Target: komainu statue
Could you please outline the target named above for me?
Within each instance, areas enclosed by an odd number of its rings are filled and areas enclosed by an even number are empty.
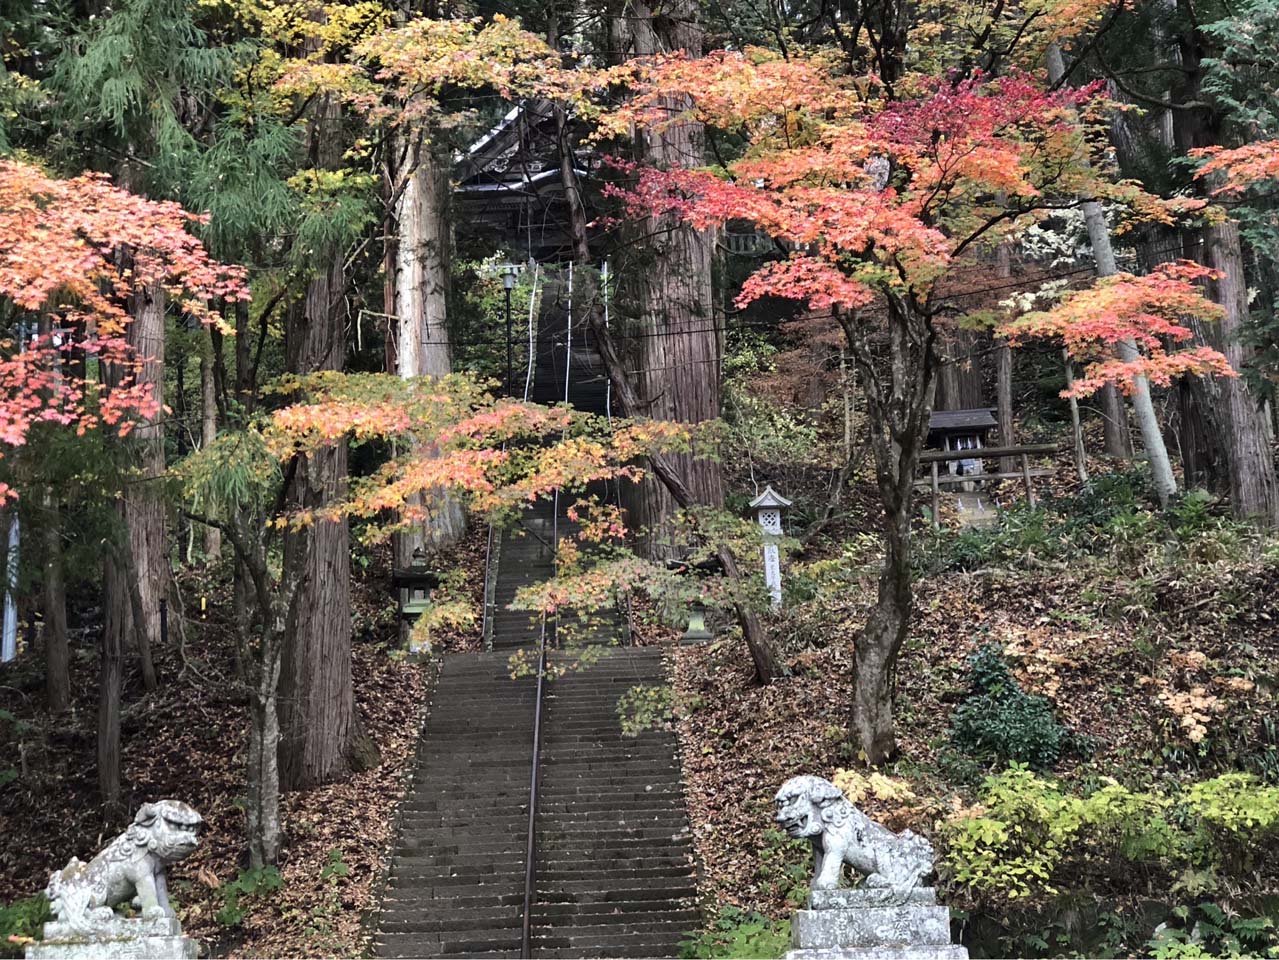
[[[812,886],[813,890],[833,890],[840,886],[842,867],[845,862],[865,877],[864,887],[912,890],[933,870],[935,855],[928,841],[906,830],[898,835],[871,820],[851,803],[832,781],[815,776],[798,776],[786,781],[775,796],[776,822],[793,838],[810,840],[815,854],[815,866]]]
[[[85,937],[112,927],[117,922],[112,907],[131,901],[140,909],[142,920],[160,920],[174,916],[168,897],[164,867],[187,856],[196,849],[203,817],[187,804],[172,799],[142,805],[129,828],[87,864],[73,857],[66,867],[52,874],[46,892],[59,926]]]

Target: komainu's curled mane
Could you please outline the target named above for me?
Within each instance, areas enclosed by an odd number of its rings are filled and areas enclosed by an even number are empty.
[[[933,869],[935,855],[929,842],[907,830],[897,835],[871,820],[851,803],[837,786],[828,780],[814,776],[798,776],[786,781],[776,795],[776,821],[792,838],[809,840],[816,854],[812,889],[834,889],[839,887],[843,863],[847,863],[864,876],[866,886],[907,890],[917,886]]]

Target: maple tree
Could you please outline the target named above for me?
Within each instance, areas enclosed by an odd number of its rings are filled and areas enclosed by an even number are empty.
[[[214,262],[188,228],[202,220],[173,203],[149,201],[113,186],[107,176],[92,173],[68,180],[55,179],[29,163],[0,159],[0,294],[32,322],[27,333],[7,342],[0,370],[0,449],[21,447],[35,423],[50,422],[82,431],[107,426],[126,436],[137,419],[154,416],[162,402],[148,386],[135,384],[130,371],[140,361],[123,336],[132,318],[126,305],[134,291],[157,286],[191,317],[214,323],[206,303],[211,298],[247,299],[243,270]],[[109,392],[66,361],[78,354],[115,367],[120,373]],[[43,335],[34,330],[34,320],[42,316],[52,320],[53,329]],[[12,488],[0,483],[0,499],[14,495]]]
[[[1061,395],[1080,397],[1090,395],[1109,382],[1128,392],[1140,376],[1159,386],[1168,386],[1175,378],[1185,375],[1238,377],[1222,353],[1204,344],[1169,350],[1169,344],[1184,344],[1195,337],[1187,322],[1192,318],[1205,322],[1219,321],[1224,311],[1219,305],[1205,298],[1198,282],[1212,278],[1214,272],[1194,262],[1183,261],[1163,264],[1144,277],[1121,273],[1099,279],[1089,288],[1065,293],[1057,305],[1047,310],[1029,312],[1006,324],[1001,330],[1016,341],[1031,337],[1060,338],[1071,357],[1085,363],[1085,372]],[[1131,344],[1141,349],[1126,357],[1114,355],[1118,344]]]
[[[636,97],[605,126],[614,131],[629,123],[658,127],[671,122],[671,99],[687,104],[682,113],[745,140],[743,156],[723,169],[675,170],[627,168],[635,180],[623,193],[632,216],[661,210],[704,229],[746,219],[786,247],[790,256],[761,266],[744,284],[736,302],[743,306],[765,295],[799,300],[813,310],[835,314],[866,392],[886,554],[877,599],[856,648],[858,670],[852,724],[864,760],[876,764],[896,749],[891,712],[893,672],[912,608],[909,559],[913,490],[919,449],[926,434],[937,366],[936,341],[946,310],[947,279],[966,259],[1082,196],[1104,198],[1166,218],[1172,211],[1131,184],[1115,184],[1095,175],[1079,115],[1087,115],[1097,90],[1050,89],[1032,72],[941,77],[912,74],[889,78],[845,72],[830,51],[786,56],[751,48],[694,60],[675,54],[651,59],[635,69]],[[1090,300],[1067,299],[1052,327],[1076,345],[1136,334],[1152,349],[1143,364],[1167,373],[1221,368],[1205,350],[1166,355],[1155,343],[1173,328],[1151,301],[1209,314],[1183,274],[1114,281],[1090,295],[1092,306],[1106,302],[1113,329],[1082,329],[1070,320],[1082,317]],[[1084,387],[1124,371],[1102,362]]]
[[[278,687],[285,646],[300,601],[299,553],[286,554],[283,566],[271,562],[278,540],[286,531],[362,518],[369,541],[378,541],[425,519],[431,503],[422,493],[444,489],[477,513],[495,519],[512,515],[534,500],[600,480],[636,477],[635,457],[687,443],[687,430],[669,424],[617,423],[610,429],[573,410],[495,399],[470,376],[402,378],[385,374],[341,374],[333,371],[283,379],[277,387],[288,402],[238,431],[225,433],[175,466],[189,517],[222,530],[249,574],[257,617],[243,616],[236,625],[242,660],[254,666],[250,686],[249,841],[252,864],[259,866],[277,861],[281,845]],[[348,442],[357,444],[376,440],[396,440],[405,453],[391,458],[367,476],[353,480],[345,494],[314,508],[286,504],[280,490],[297,460]],[[612,518],[586,527],[602,535],[619,531]],[[577,606],[589,599],[580,589],[560,601]],[[255,636],[254,619],[261,622],[260,636]]]

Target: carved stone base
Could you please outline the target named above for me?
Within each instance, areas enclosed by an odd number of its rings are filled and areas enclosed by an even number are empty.
[[[811,893],[808,910],[797,911],[792,922],[792,950],[786,954],[786,960],[836,960],[840,958],[889,958],[893,960],[967,960],[967,948],[950,943],[950,909],[936,904],[934,891],[930,888],[916,888],[906,891],[884,888],[821,890]]]
[[[25,951],[26,960],[170,960],[196,960],[200,954],[197,942],[183,935],[179,921],[174,918],[151,919],[118,919],[97,928],[90,934],[79,934],[66,924],[57,922],[45,924],[43,941],[28,945]]]

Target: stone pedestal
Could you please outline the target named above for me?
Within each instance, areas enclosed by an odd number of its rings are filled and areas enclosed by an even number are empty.
[[[818,890],[810,894],[809,909],[796,912],[792,922],[792,948],[786,955],[786,960],[836,960],[840,958],[885,958],[889,960],[968,960],[967,948],[951,943],[949,909],[937,904],[933,888],[919,887],[907,891],[885,888]]]
[[[69,925],[59,922],[45,923],[44,940],[27,946],[25,952],[26,960],[196,960],[200,954],[197,942],[183,935],[180,922],[175,918],[148,919],[117,919],[87,935],[75,932]]]

